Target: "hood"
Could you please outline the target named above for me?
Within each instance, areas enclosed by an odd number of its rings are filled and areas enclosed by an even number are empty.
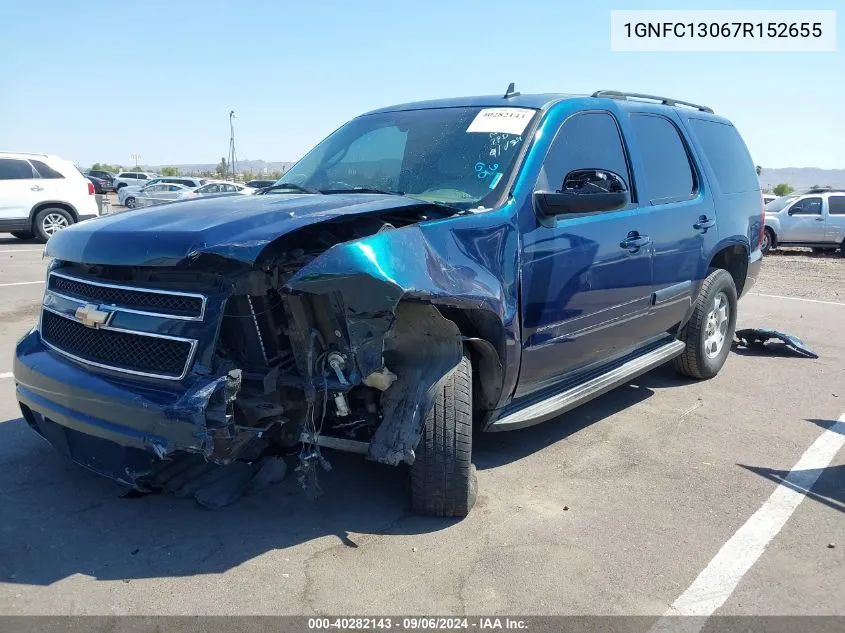
[[[425,206],[423,201],[389,195],[369,194],[329,195],[307,194],[271,194],[214,198],[198,198],[98,218],[79,223],[57,233],[49,240],[46,249],[47,256],[60,260],[90,264],[138,266],[170,266],[201,254],[213,254],[252,265],[265,246],[281,236],[309,225],[345,216],[364,215],[398,209]]]

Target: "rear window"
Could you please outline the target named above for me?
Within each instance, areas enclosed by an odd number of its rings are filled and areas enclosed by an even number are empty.
[[[828,200],[829,208],[829,214],[834,215],[845,215],[845,196],[830,196]]]
[[[745,145],[737,130],[732,125],[715,121],[692,118],[689,121],[694,134],[703,149],[706,158],[714,173],[722,193],[729,194],[756,190],[760,188],[753,162]]]

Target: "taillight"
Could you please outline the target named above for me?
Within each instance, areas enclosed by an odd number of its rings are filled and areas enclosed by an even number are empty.
[[[765,232],[765,202],[763,197],[761,193],[761,210],[760,227],[758,239],[758,248],[762,243],[764,238]]]
[[[95,188],[93,183],[89,181],[88,184],[88,194],[90,195],[94,195],[95,193]]]

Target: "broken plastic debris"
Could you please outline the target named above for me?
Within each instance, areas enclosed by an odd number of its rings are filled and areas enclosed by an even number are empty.
[[[375,388],[381,391],[385,391],[397,380],[397,376],[386,367],[382,367],[380,370],[372,372],[362,382],[367,386]]]
[[[772,339],[777,339],[788,349],[792,351],[797,355],[809,358],[818,358],[817,354],[809,349],[803,341],[797,337],[774,330],[749,328],[736,331],[735,335],[738,340],[739,345],[747,348],[752,346],[761,349],[776,349],[766,347],[766,343]]]

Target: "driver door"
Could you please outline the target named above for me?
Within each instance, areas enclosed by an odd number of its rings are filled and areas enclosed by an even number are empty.
[[[652,248],[645,230],[646,221],[633,201],[627,207],[617,210],[543,217],[529,204],[521,212],[532,215],[521,224],[528,227],[523,236],[524,246],[521,273],[523,355],[516,397],[538,391],[587,366],[607,359],[642,342],[649,336],[648,313],[651,300],[652,270]],[[633,191],[630,168],[617,120],[609,111],[591,111],[570,116],[560,127],[546,157],[535,187],[535,191],[559,191],[567,175],[580,170],[602,170],[616,174]]]
[[[807,197],[797,201],[788,209],[784,218],[780,240],[791,242],[824,242],[825,226],[822,211],[822,197]]]

